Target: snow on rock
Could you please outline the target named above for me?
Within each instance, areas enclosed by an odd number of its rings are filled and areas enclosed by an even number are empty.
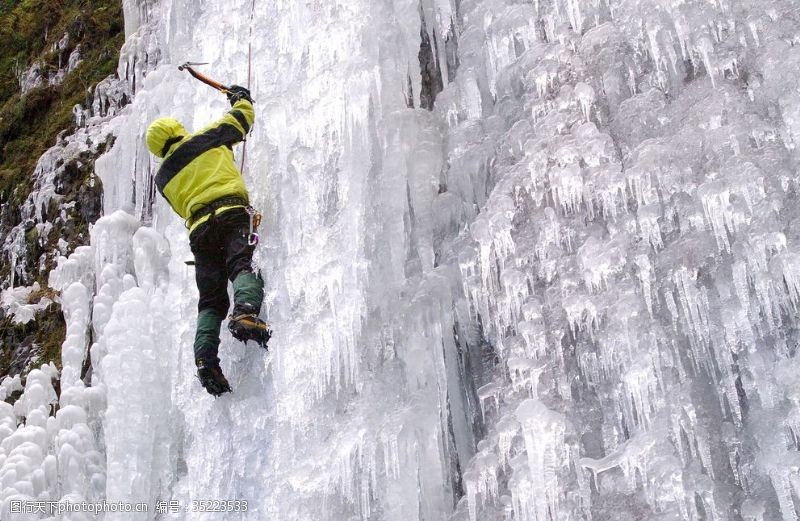
[[[0,293],[0,304],[7,317],[12,317],[12,323],[17,324],[25,324],[33,320],[36,313],[46,309],[53,301],[47,297],[41,297],[38,302],[30,302],[31,294],[40,292],[41,288],[39,284],[35,282],[32,286],[25,287],[7,288]]]
[[[65,225],[68,218],[67,212],[75,206],[76,201],[65,201],[65,185],[70,182],[75,171],[83,168],[103,151],[111,138],[112,132],[101,118],[95,118],[91,125],[78,129],[71,135],[61,138],[39,158],[33,173],[34,188],[21,207],[21,222],[9,231],[2,245],[2,255],[10,261],[12,273],[11,286],[14,286],[17,276],[23,280],[30,275],[24,272],[29,252],[26,243],[26,233],[35,227],[40,245],[46,244],[54,223],[47,220],[49,216],[55,215],[55,221]],[[89,215],[81,212],[91,212],[91,208],[80,209],[78,216],[89,219]],[[91,173],[89,182],[98,182]]]
[[[71,46],[69,34],[65,33],[59,41],[51,47],[54,55],[58,57],[58,62],[54,70],[49,72],[43,71],[43,68],[50,68],[48,65],[38,60],[33,62],[26,71],[22,71],[17,75],[21,93],[23,96],[32,90],[46,85],[49,86],[60,85],[66,76],[76,68],[82,61],[80,45]]]
[[[43,85],[44,81],[42,70],[43,64],[39,61],[34,61],[28,69],[19,75],[19,83],[21,91],[23,95],[30,91]]]

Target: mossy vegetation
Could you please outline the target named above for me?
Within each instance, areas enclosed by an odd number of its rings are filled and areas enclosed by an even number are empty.
[[[32,190],[34,169],[39,156],[56,143],[57,135],[74,131],[73,108],[76,104],[90,105],[96,83],[115,72],[120,48],[124,40],[123,4],[118,0],[0,0],[0,132],[0,241],[20,221],[19,208]],[[36,366],[52,361],[60,368],[60,349],[66,331],[60,307],[54,304],[37,316],[35,321],[25,325],[14,325],[9,318],[0,318],[0,376],[17,373],[21,362],[34,356]],[[33,261],[38,260],[39,249],[51,251],[59,237],[67,239],[72,248],[88,240],[89,217],[76,210],[63,229],[54,230],[42,245],[34,229],[26,239]],[[85,201],[100,199],[99,180],[87,181],[93,174],[94,158],[82,157],[81,167],[75,169],[75,177],[64,181],[64,196],[68,199],[76,197]],[[34,64],[39,64],[43,82],[22,96],[19,82],[21,76]],[[67,65],[70,54],[79,47],[81,63],[58,84],[50,85],[48,78]],[[48,265],[43,271],[31,273],[32,280],[37,280],[45,289]],[[5,260],[0,263],[0,281],[8,280],[11,268]],[[68,45],[58,47],[66,33]]]
[[[86,104],[90,102],[94,85],[115,71],[118,54],[124,38],[121,2],[108,0],[26,0],[18,1],[2,0],[0,7],[0,46],[3,50],[0,60],[0,147],[0,192],[4,195],[23,178],[30,178],[37,159],[52,144],[59,133],[72,127],[72,109],[77,103]],[[44,85],[31,91],[24,96],[20,94],[19,75],[36,62],[40,62],[45,79]],[[59,85],[47,86],[46,75],[65,65],[70,54],[79,44],[82,61]],[[66,33],[69,37],[68,47],[60,50],[55,47]]]
[[[0,322],[0,377],[7,374],[18,374],[35,358],[37,366],[52,362],[61,370],[61,346],[65,340],[66,326],[60,304],[52,303],[45,310],[38,314],[36,320],[23,324],[14,324],[11,317],[5,317]]]

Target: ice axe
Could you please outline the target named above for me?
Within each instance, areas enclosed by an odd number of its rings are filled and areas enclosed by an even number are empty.
[[[231,87],[226,86],[219,82],[195,70],[193,66],[205,65],[208,63],[186,62],[178,67],[179,71],[186,70],[196,79],[229,96],[231,92]],[[245,163],[246,151],[246,138],[244,141],[240,168],[243,172]],[[249,87],[249,79],[250,73],[248,60],[248,89]],[[254,234],[257,242],[257,234],[251,233],[251,238]],[[252,102],[252,98],[248,98]]]
[[[181,71],[186,70],[196,79],[223,93],[227,94],[230,88],[197,71],[193,67],[201,65],[205,65],[208,63],[186,62],[177,68]]]

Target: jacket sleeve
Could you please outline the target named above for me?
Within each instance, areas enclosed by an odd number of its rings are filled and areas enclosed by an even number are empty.
[[[234,127],[239,135],[237,139],[230,144],[243,140],[249,132],[254,122],[254,109],[251,103],[247,100],[241,99],[235,103],[231,110],[227,113],[219,120],[211,126],[216,127],[223,125],[230,125]]]

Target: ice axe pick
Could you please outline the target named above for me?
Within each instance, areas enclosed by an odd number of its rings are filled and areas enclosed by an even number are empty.
[[[221,83],[199,72],[194,69],[195,66],[206,65],[206,63],[191,62],[187,62],[177,67],[181,71],[186,70],[196,79],[223,93],[227,94],[229,92],[229,88]]]

